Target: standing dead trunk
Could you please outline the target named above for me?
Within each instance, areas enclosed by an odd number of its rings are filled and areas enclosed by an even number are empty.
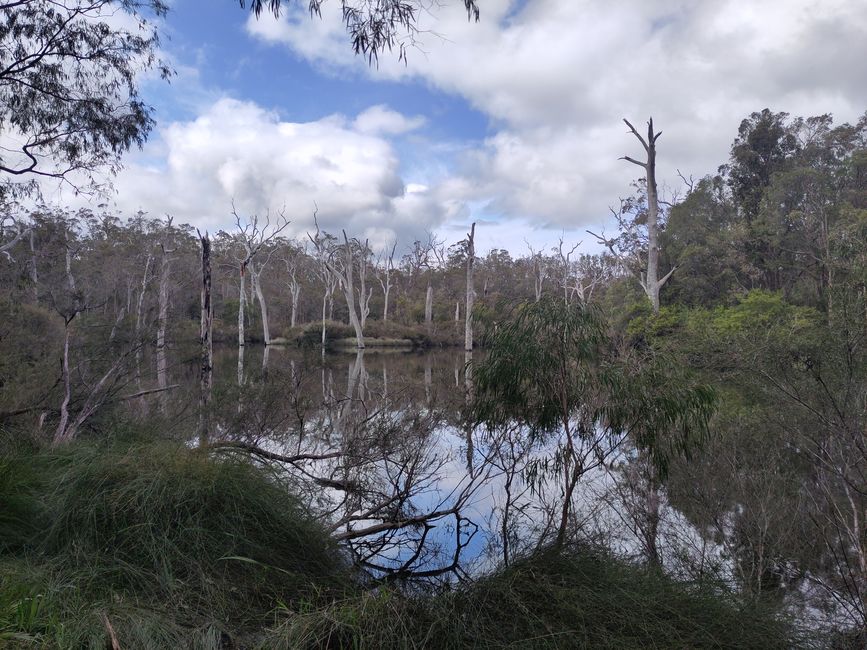
[[[643,137],[628,120],[624,119],[631,132],[641,143],[646,153],[646,158],[644,162],[625,156],[622,159],[641,167],[645,170],[647,198],[647,218],[646,222],[648,247],[647,254],[646,270],[640,279],[641,285],[650,301],[654,312],[658,312],[660,305],[659,294],[661,288],[676,269],[675,265],[662,279],[658,279],[659,269],[659,210],[658,191],[656,179],[656,142],[662,132],[654,132],[652,117],[648,122],[647,139]]]
[[[425,323],[428,331],[431,329],[432,321],[433,290],[429,271],[425,302]]]
[[[200,374],[199,417],[199,442],[202,447],[207,446],[210,433],[210,405],[212,390],[213,362],[212,335],[213,308],[212,303],[212,282],[210,252],[210,242],[207,232],[203,236],[199,233],[202,250],[201,258],[202,262],[201,270],[202,275],[200,328],[200,353],[201,357]]]
[[[161,264],[158,305],[158,324],[156,346],[157,379],[158,387],[163,391],[160,395],[160,404],[161,410],[165,410],[165,391],[167,384],[166,333],[168,314],[168,305],[169,281],[171,262],[169,255],[172,251],[161,245],[163,253]]]
[[[136,308],[135,335],[135,340],[137,344],[141,342],[143,323],[143,308],[144,298],[149,280],[149,272],[153,254],[149,252],[147,256]],[[140,388],[141,382],[141,374],[142,346],[138,345],[136,353],[136,364],[135,379],[136,383]],[[69,263],[69,259],[67,256],[67,273],[69,280],[70,290],[74,292],[74,280],[71,273]]]
[[[459,321],[460,323],[460,301],[458,300],[455,304],[454,320],[457,328]]]
[[[344,267],[342,276],[340,278],[348,308],[350,323],[354,329],[356,336],[357,345],[358,349],[364,349],[364,342],[362,324],[356,309],[353,281],[353,274],[354,258],[352,245],[349,241],[345,231],[344,232]]]
[[[358,287],[359,316],[360,324],[363,331],[366,324],[366,320],[370,310],[369,304],[372,296],[373,288],[367,289],[367,278],[368,266],[367,259],[369,252],[369,241],[365,240],[364,245],[359,247],[358,260],[358,270],[359,288]]]
[[[297,321],[297,315],[301,289],[300,283],[295,282],[290,289],[291,303],[290,327],[296,327]]]
[[[468,234],[467,247],[466,291],[465,326],[465,351],[473,351],[473,310],[475,293],[474,288],[474,280],[473,276],[475,252],[474,242],[475,228],[475,223],[473,223]]]
[[[383,252],[384,262],[384,268],[380,269],[379,263],[375,267],[375,272],[383,291],[384,301],[382,320],[384,324],[388,321],[389,309],[390,293],[392,286],[391,277],[391,273],[393,269],[393,260],[396,247],[396,241],[392,247],[390,255],[386,257]]]
[[[245,313],[246,291],[246,263],[242,263],[240,267],[239,278],[240,286],[239,295],[238,328],[238,343],[239,347],[243,347],[245,344],[244,317]]]
[[[251,264],[250,268],[251,272],[251,284],[259,304],[262,322],[264,342],[266,346],[271,344],[269,320],[264,293],[261,286],[260,273],[261,269],[257,271]]]
[[[37,262],[37,256],[35,246],[35,233],[33,228],[31,228],[30,233],[29,240],[31,256],[30,265],[30,273],[33,292],[33,300],[35,304],[38,303],[39,297],[39,284]]]
[[[61,368],[64,391],[64,396],[60,408],[60,420],[55,435],[54,440],[55,444],[62,442],[65,438],[69,417],[69,411],[68,409],[71,397],[71,389],[69,359],[69,349],[70,327],[74,315],[70,318],[65,318],[64,329],[64,341],[63,354],[61,360]]]

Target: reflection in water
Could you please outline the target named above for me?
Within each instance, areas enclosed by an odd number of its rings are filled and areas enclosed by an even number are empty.
[[[222,453],[239,453],[235,443],[263,462],[275,463],[296,480],[299,493],[322,518],[359,564],[385,579],[450,580],[510,561],[551,539],[562,496],[556,484],[532,483],[527,479],[532,467],[548,455],[544,439],[530,442],[524,430],[514,425],[495,432],[471,427],[466,412],[473,397],[473,366],[485,352],[452,350],[419,353],[371,349],[321,355],[319,350],[249,347],[247,377],[244,373],[244,348],[215,350],[214,436],[224,442],[211,445]],[[571,528],[605,543],[617,553],[633,558],[652,556],[668,570],[686,578],[723,580],[737,587],[739,558],[726,551],[725,542],[703,527],[697,527],[670,503],[665,487],[652,482],[642,468],[644,458],[626,446],[614,459],[582,477],[574,499]],[[197,393],[197,368],[190,368],[184,378],[187,394],[172,395],[180,403]],[[260,373],[255,358],[263,354]],[[236,361],[238,370],[237,380],[231,375]],[[736,521],[736,510],[725,516]]]

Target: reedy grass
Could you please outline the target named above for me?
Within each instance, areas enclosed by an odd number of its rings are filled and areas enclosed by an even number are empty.
[[[284,611],[284,619],[265,639],[260,648],[393,648],[397,649],[520,648],[561,649],[571,648],[613,649],[634,648],[789,648],[801,645],[792,628],[753,604],[749,607],[713,592],[673,581],[659,573],[625,564],[594,548],[575,548],[564,552],[548,552],[526,559],[467,586],[433,596],[410,596],[386,589],[315,609]]]
[[[58,451],[5,458],[0,501],[20,493],[15,517],[4,517],[0,553],[0,632],[33,635],[45,647],[104,647],[107,617],[124,647],[220,647],[221,637],[244,639],[269,625],[276,603],[321,597],[327,591],[343,592],[349,576],[338,546],[303,509],[286,484],[247,463],[230,459],[217,460],[173,442],[97,445],[80,442]],[[38,600],[40,608],[24,628],[11,612]]]
[[[276,475],[237,459],[212,457],[177,443],[130,441],[97,444],[81,441],[55,452],[24,447],[0,459],[0,648],[105,648],[110,625],[124,649],[185,648],[207,650],[235,648],[555,648],[779,648],[799,645],[791,627],[760,609],[619,561],[594,547],[578,547],[525,559],[479,580],[436,593],[410,592],[353,579],[340,550]]]

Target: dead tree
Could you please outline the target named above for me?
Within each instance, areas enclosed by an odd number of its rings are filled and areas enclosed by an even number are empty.
[[[359,241],[358,250],[358,270],[359,286],[357,292],[360,324],[362,329],[365,327],[367,318],[370,312],[370,302],[373,291],[373,287],[367,288],[368,262],[368,258],[370,254],[369,241],[365,240],[362,246]]]
[[[315,235],[307,234],[317,251],[317,256],[330,277],[337,279],[339,285],[343,291],[348,310],[350,323],[355,332],[357,349],[365,349],[361,314],[362,306],[356,307],[355,284],[355,266],[356,250],[360,250],[362,246],[356,239],[350,240],[343,230],[344,244],[337,244],[335,239],[321,232],[314,214],[314,221],[317,229]],[[324,304],[323,306],[323,347],[324,345]]]
[[[210,405],[212,390],[213,362],[212,334],[213,326],[213,308],[211,288],[212,281],[210,256],[211,252],[210,241],[207,232],[203,235],[197,231],[201,245],[201,271],[202,277],[201,298],[200,335],[200,353],[201,357],[200,374],[199,419],[199,439],[202,446],[207,445],[210,432]]]
[[[168,216],[165,224],[166,236],[159,244],[162,252],[159,286],[158,309],[158,325],[156,343],[156,356],[158,388],[164,391],[168,385],[167,378],[166,342],[166,331],[168,318],[169,286],[172,259],[170,255],[176,250],[168,247],[168,239],[171,233],[172,223],[172,217]],[[161,399],[161,407],[165,409],[165,400]]]
[[[569,252],[564,252],[564,240],[562,236],[559,239],[559,246],[556,250],[561,264],[561,287],[564,292],[564,302],[568,305],[570,296],[569,295],[570,284],[569,280],[572,272],[571,265],[571,256],[583,242],[579,242],[572,247]]]
[[[322,302],[321,327],[321,344],[324,355],[326,340],[327,305],[333,300],[333,293],[337,284],[337,280],[326,262],[329,256],[329,252],[333,244],[334,237],[319,230],[316,212],[314,210],[314,222],[316,226],[315,236],[308,233],[308,237],[313,244],[317,263],[317,272],[324,286]]]
[[[265,345],[269,345],[271,341],[267,307],[260,280],[261,273],[269,261],[272,250],[268,252],[263,261],[257,263],[256,258],[289,224],[282,210],[278,215],[276,223],[272,228],[270,221],[270,216],[266,213],[264,224],[260,224],[258,216],[254,215],[247,219],[242,219],[233,206],[232,212],[238,232],[233,237],[240,246],[240,253],[236,258],[239,270],[240,287],[239,292],[238,335],[239,348],[245,346],[244,317],[246,298],[246,276],[249,271],[251,282],[251,287],[259,301]]]
[[[658,313],[660,305],[659,292],[678,266],[673,266],[663,277],[659,279],[659,252],[660,216],[658,190],[656,178],[656,143],[662,132],[655,132],[652,117],[648,122],[647,135],[645,139],[627,119],[623,120],[633,135],[639,140],[645,150],[646,158],[643,162],[625,155],[621,158],[644,169],[645,174],[647,207],[644,226],[646,230],[646,259],[638,273],[638,279],[651,304],[653,311]],[[618,240],[610,240],[594,234],[618,259],[622,258],[622,251],[617,250]],[[620,211],[616,216],[622,231],[624,228],[622,206]]]
[[[473,351],[473,308],[475,295],[473,274],[474,270],[475,252],[474,240],[475,234],[475,223],[474,221],[468,234],[467,243],[466,289],[465,328],[465,351]]]
[[[290,293],[291,306],[290,327],[294,328],[297,323],[297,315],[299,302],[301,291],[301,283],[299,277],[299,269],[302,258],[306,251],[302,251],[300,247],[295,244],[290,244],[291,253],[283,259],[288,276],[288,285]]]
[[[534,287],[534,293],[535,301],[539,302],[542,295],[544,279],[547,275],[547,267],[545,259],[540,251],[538,254],[529,243],[525,241],[530,252],[530,261]]]
[[[383,250],[380,259],[376,265],[374,271],[383,291],[384,299],[383,314],[382,319],[383,323],[388,322],[390,294],[392,287],[392,273],[394,269],[394,256],[396,248],[396,241],[392,246],[390,254],[386,255],[387,248]]]

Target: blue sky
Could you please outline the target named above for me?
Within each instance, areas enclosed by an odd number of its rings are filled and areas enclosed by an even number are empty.
[[[143,209],[214,230],[228,225],[232,199],[241,211],[260,213],[285,207],[299,236],[311,227],[314,201],[326,229],[346,229],[380,244],[398,238],[403,246],[430,229],[451,243],[477,220],[480,250],[503,246],[518,254],[529,240],[536,248],[552,246],[561,234],[592,249],[586,230],[607,228],[608,207],[627,194],[636,170],[618,157],[640,154],[620,119],[641,123],[651,114],[664,133],[659,143],[659,173],[667,193],[679,191],[678,170],[697,177],[714,171],[725,159],[741,118],[765,107],[802,116],[832,112],[839,121],[854,121],[867,107],[863,66],[851,62],[867,60],[867,4],[859,0],[715,0],[610,0],[484,0],[479,24],[468,22],[461,0],[452,0],[421,14],[421,35],[406,64],[386,52],[377,68],[352,55],[335,0],[325,4],[322,19],[312,18],[298,1],[278,20],[264,14],[257,20],[233,1],[175,0],[163,27],[163,50],[178,72],[171,84],[148,79],[144,94],[155,107],[158,126],[145,150],[127,156],[125,170],[116,178],[114,202],[123,210]]]

